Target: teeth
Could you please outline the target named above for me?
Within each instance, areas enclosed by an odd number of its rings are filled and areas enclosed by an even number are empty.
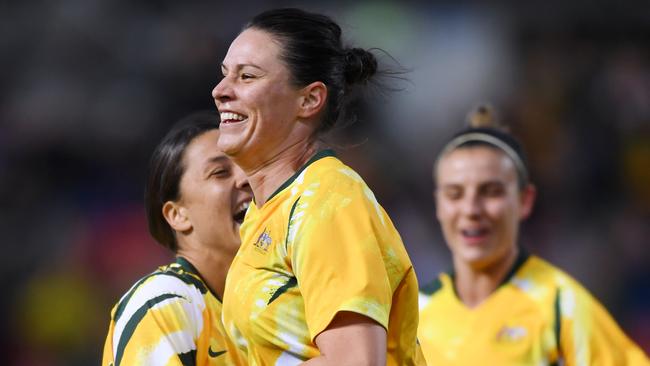
[[[241,121],[247,118],[243,115],[237,113],[227,112],[222,112],[224,113],[220,113],[221,122],[222,121],[229,121],[227,120],[236,121]]]
[[[250,202],[245,202],[241,204],[240,204],[235,211],[237,213],[247,210],[250,204]]]
[[[470,236],[477,236],[481,234],[482,234],[483,230],[479,229],[466,229],[462,231],[465,233],[463,234]]]

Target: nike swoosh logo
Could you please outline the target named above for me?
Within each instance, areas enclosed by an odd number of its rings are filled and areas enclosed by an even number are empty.
[[[212,350],[212,346],[210,346],[208,350],[208,352],[209,356],[214,358],[219,356],[227,352],[226,350],[216,352]]]

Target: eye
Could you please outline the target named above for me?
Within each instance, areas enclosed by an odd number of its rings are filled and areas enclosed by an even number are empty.
[[[447,199],[454,200],[460,199],[462,196],[462,191],[458,188],[453,187],[455,188],[448,188],[443,191],[444,195]]]
[[[247,73],[242,73],[241,76],[240,76],[242,80],[246,80],[255,78],[255,76],[251,74]]]
[[[230,172],[228,169],[222,168],[218,168],[211,171],[209,176],[212,178],[223,178],[229,176]]]
[[[483,193],[488,197],[498,197],[503,195],[504,193],[504,189],[503,185],[499,184],[490,184],[486,186],[485,186],[483,190]]]

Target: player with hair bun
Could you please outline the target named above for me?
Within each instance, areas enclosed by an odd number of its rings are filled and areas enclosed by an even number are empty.
[[[647,357],[623,332],[601,304],[573,278],[544,260],[528,252],[518,244],[520,222],[528,217],[532,210],[536,192],[530,181],[525,154],[519,142],[501,126],[496,123],[490,106],[480,106],[469,116],[470,126],[453,136],[442,149],[435,163],[433,174],[435,185],[436,214],[453,260],[453,272],[441,274],[436,280],[422,288],[420,298],[420,319],[418,336],[429,365],[596,365],[606,366],[649,365]]]
[[[245,171],[253,190],[254,198],[241,229],[242,245],[227,276],[223,317],[226,330],[251,365],[418,365],[424,363],[416,338],[417,324],[417,280],[411,263],[400,237],[388,216],[360,176],[336,158],[332,150],[322,150],[318,137],[346,118],[349,92],[371,80],[377,74],[377,62],[373,54],[360,48],[347,48],[342,45],[340,27],[328,17],[295,9],[275,9],[256,15],[232,43],[221,66],[223,78],[211,92],[222,119],[219,147]]]

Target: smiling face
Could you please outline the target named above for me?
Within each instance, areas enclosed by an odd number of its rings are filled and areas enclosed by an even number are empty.
[[[222,64],[223,78],[213,90],[212,94],[221,116],[221,135],[218,145],[221,150],[238,161],[262,160],[274,156],[286,141],[291,139],[298,116],[301,99],[300,89],[292,85],[289,71],[281,59],[281,44],[267,32],[251,28],[242,32],[232,43]]]
[[[486,146],[457,148],[441,158],[437,166],[436,176],[437,186],[435,193],[437,215],[447,244],[452,252],[455,264],[463,263],[477,270],[488,268],[501,262],[510,255],[517,245],[519,222],[530,214],[534,199],[534,189],[531,185],[522,190],[518,188],[517,173],[513,161],[498,149]]]
[[[244,218],[245,212],[252,198],[252,193],[242,170],[233,163],[221,152],[216,148],[220,130],[214,129],[198,136],[191,141],[184,152],[183,159],[184,173],[180,182],[180,197],[175,203],[181,213],[187,217],[188,229],[185,234],[193,237],[202,245],[214,246],[234,254],[240,245],[239,227]],[[179,240],[179,247],[184,244]]]

